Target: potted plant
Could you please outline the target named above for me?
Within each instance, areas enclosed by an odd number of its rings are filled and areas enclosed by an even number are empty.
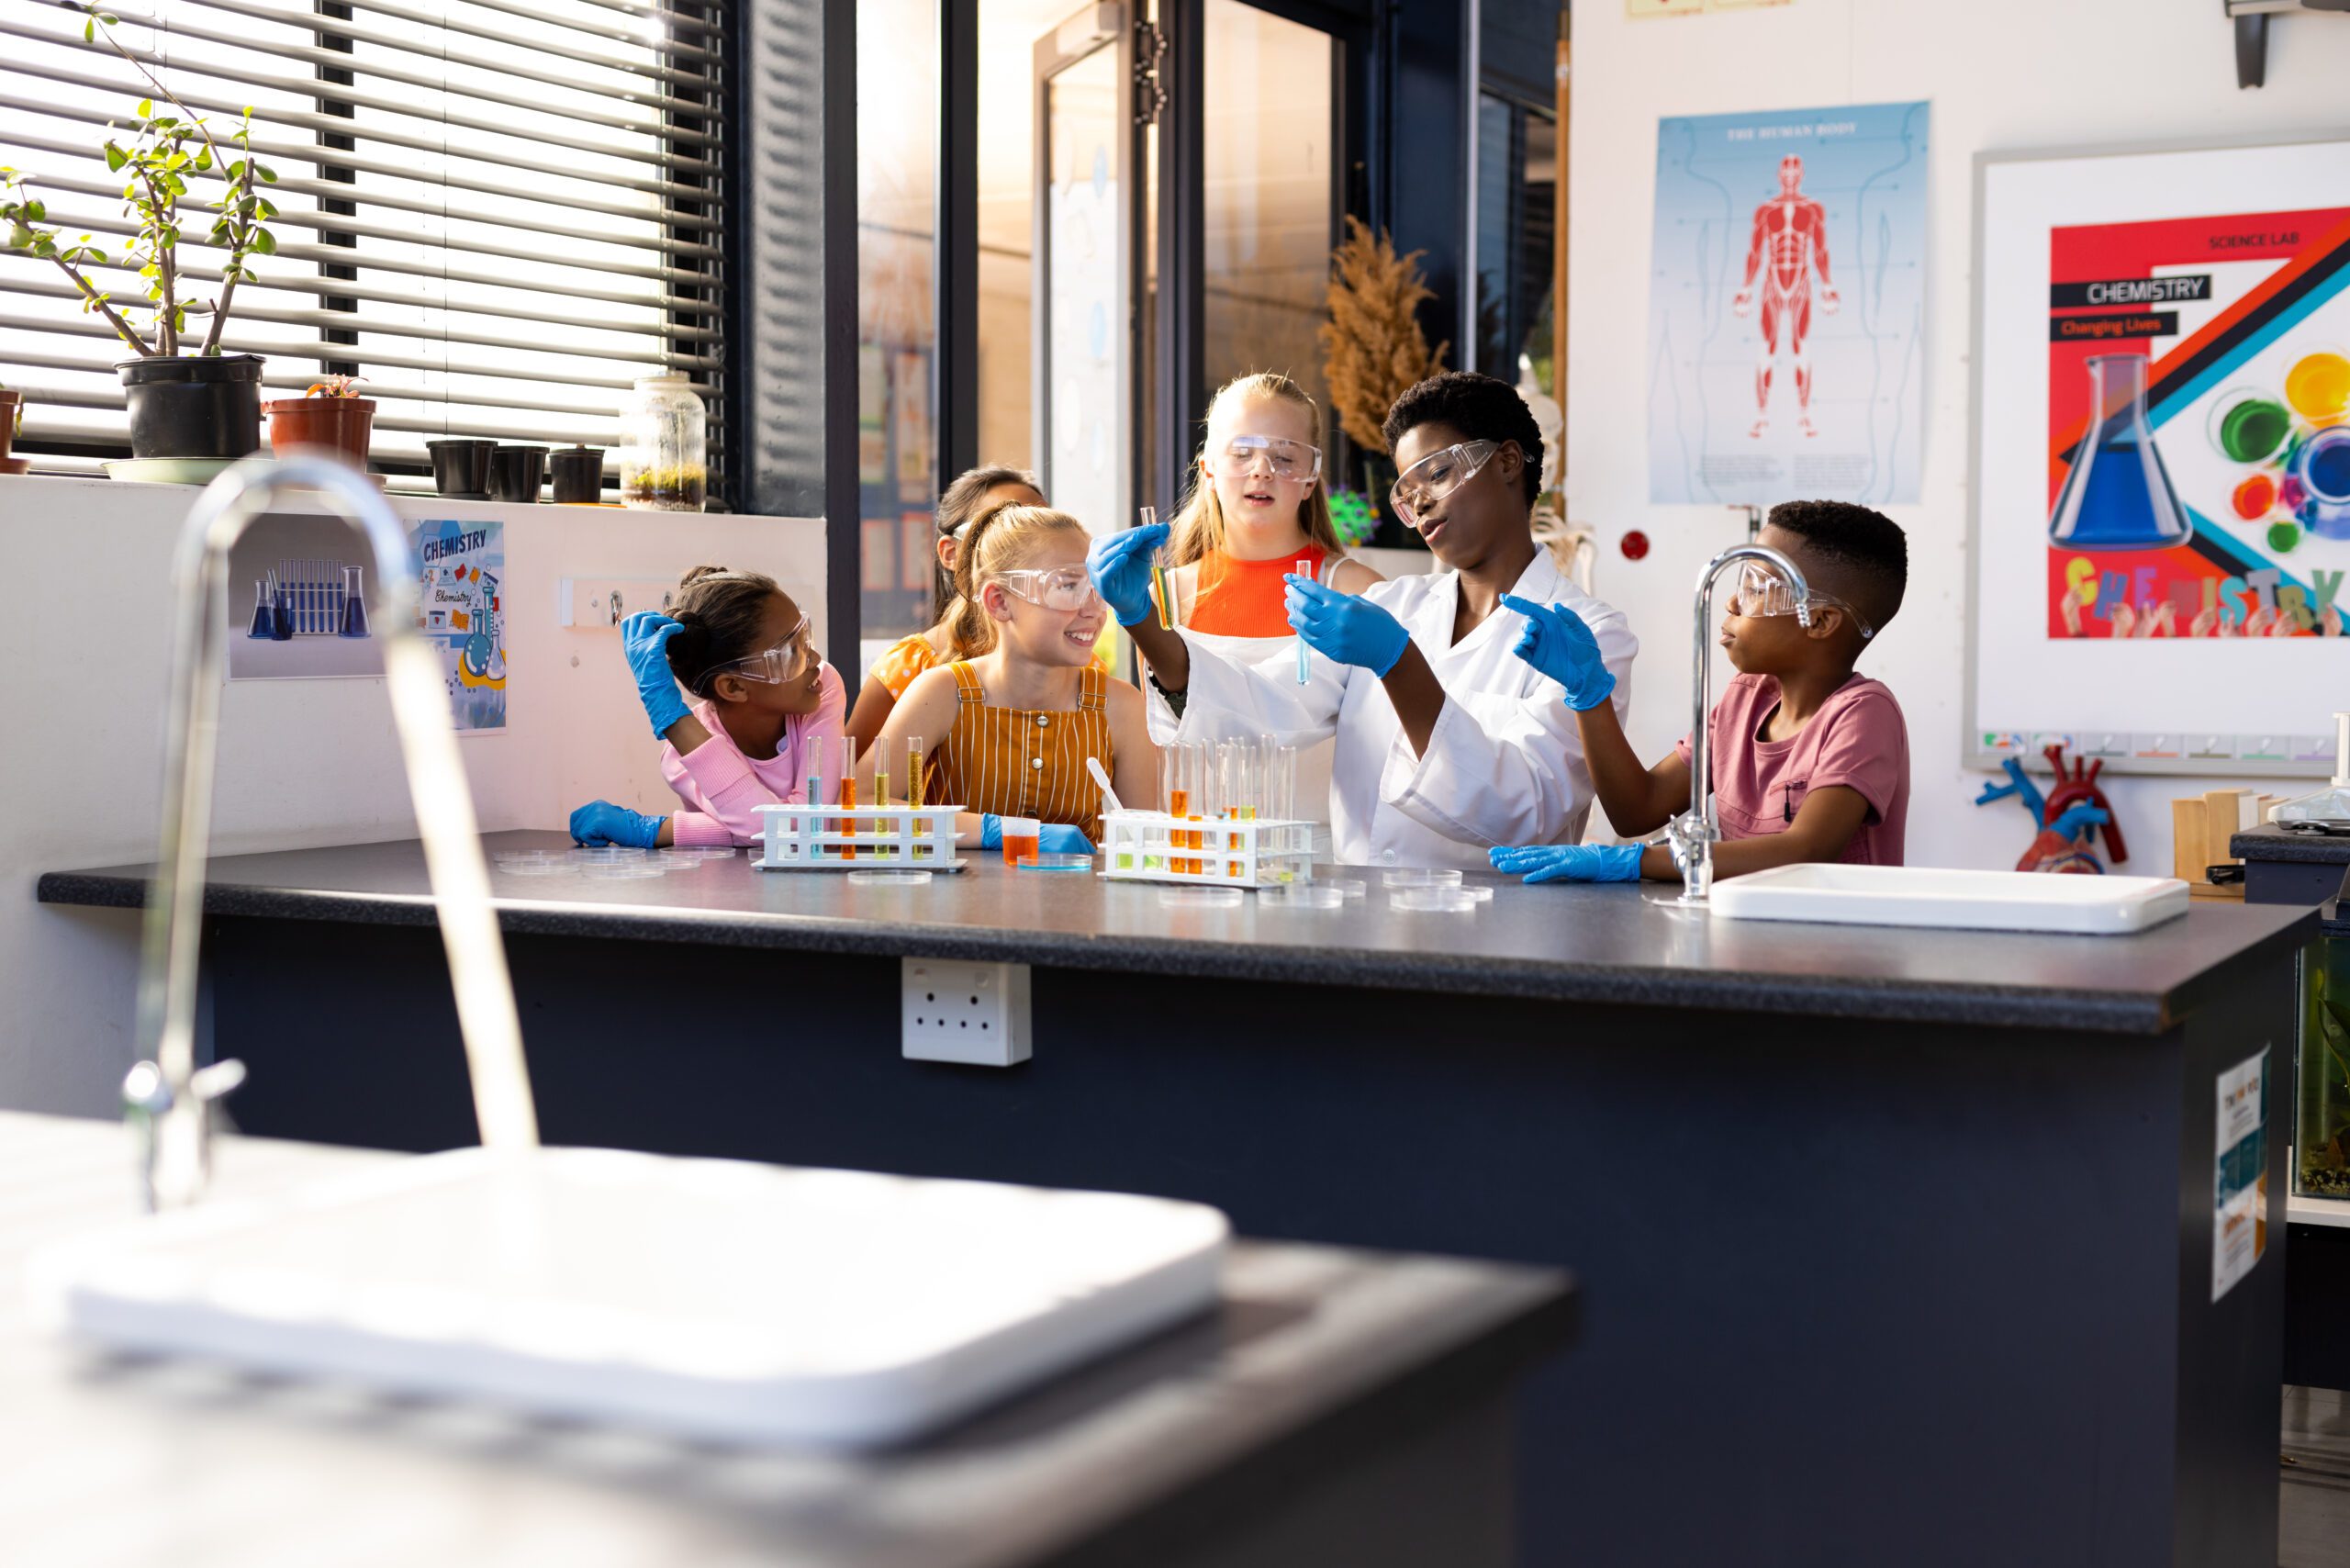
[[[28,472],[30,459],[12,456],[11,450],[14,438],[21,430],[23,416],[23,400],[21,392],[0,386],[0,475],[15,475]]]
[[[1374,233],[1358,218],[1348,217],[1348,238],[1335,251],[1326,293],[1327,318],[1316,330],[1326,355],[1325,375],[1342,430],[1360,448],[1365,496],[1376,519],[1385,507],[1394,476],[1382,425],[1394,399],[1414,384],[1443,370],[1449,341],[1431,352],[1416,314],[1419,305],[1434,297],[1417,264],[1421,251],[1398,255],[1387,232]],[[1417,536],[1392,527],[1382,531],[1382,543],[1417,543]]]
[[[109,170],[124,175],[123,211],[136,228],[129,250],[115,260],[92,244],[89,233],[69,241],[49,223],[45,205],[16,169],[0,168],[0,248],[51,262],[72,283],[85,312],[100,315],[137,357],[117,365],[126,389],[131,445],[135,457],[237,458],[260,447],[260,355],[222,353],[219,344],[238,284],[251,275],[250,258],[274,252],[276,241],[263,225],[278,209],[256,187],[274,182],[275,174],[250,156],[252,107],[224,142],[112,34],[118,18],[86,4],[85,41],[100,37],[145,78],[156,95],[138,102],[127,140],[118,139],[111,122],[102,150]],[[191,180],[220,182],[207,242],[223,253],[218,291],[208,299],[190,297],[179,253],[183,203],[191,203]],[[142,281],[148,304],[122,306],[94,277],[97,268],[133,269]],[[144,330],[127,311],[145,314]],[[200,337],[190,333],[191,318],[199,320]]]
[[[335,450],[363,471],[366,468],[375,401],[359,395],[360,379],[338,375],[311,385],[302,398],[273,399],[263,406],[269,421],[269,438],[273,452],[282,456],[296,447],[321,447]]]

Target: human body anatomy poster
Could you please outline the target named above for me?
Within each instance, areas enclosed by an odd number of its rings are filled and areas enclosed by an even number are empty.
[[[507,659],[501,584],[505,572],[502,523],[497,521],[442,521],[415,522],[410,534],[411,562],[419,576],[419,629],[440,654],[459,734],[502,731],[506,726]]]
[[[1922,102],[1662,119],[1660,123],[1651,282],[1648,398],[1651,501],[1769,505],[1796,496],[1886,504],[1917,499],[1922,445],[1929,105]]]
[[[1970,748],[1980,762],[2018,736],[2098,733],[2109,764],[2237,763],[2276,772],[2306,771],[2326,752],[2311,692],[2339,687],[2350,560],[2350,142],[1988,158],[1978,165],[1975,698]]]

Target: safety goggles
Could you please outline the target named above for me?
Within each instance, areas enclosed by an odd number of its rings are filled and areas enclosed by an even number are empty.
[[[743,679],[764,684],[785,684],[804,678],[820,661],[813,644],[812,623],[805,612],[792,633],[782,641],[756,654],[711,667],[703,676],[699,689],[706,693],[721,674],[732,674]]]
[[[1323,456],[1320,448],[1294,440],[1250,435],[1235,435],[1219,450],[1211,450],[1207,454],[1210,472],[1220,476],[1243,477],[1263,470],[1278,480],[1309,481],[1318,476]]]
[[[1830,606],[1842,610],[1860,631],[1864,641],[1873,638],[1874,630],[1849,603],[1812,589],[1807,599],[1799,598],[1787,579],[1771,567],[1755,562],[1746,564],[1736,584],[1728,611],[1742,617],[1796,616],[1803,625],[1810,624],[1808,610]]]
[[[1099,597],[1084,566],[1076,565],[1052,569],[1021,568],[993,573],[993,580],[1001,582],[1009,592],[1034,604],[1057,611],[1075,611],[1084,610]]]
[[[1419,460],[1399,476],[1391,490],[1390,501],[1404,526],[1418,530],[1421,517],[1483,468],[1498,450],[1496,442],[1479,440],[1453,445]]]

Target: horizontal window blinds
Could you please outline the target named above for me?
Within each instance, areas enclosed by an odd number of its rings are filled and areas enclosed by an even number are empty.
[[[251,105],[253,155],[274,172],[275,253],[253,258],[235,294],[223,350],[265,354],[264,396],[296,395],[328,373],[359,374],[376,400],[375,457],[402,473],[425,471],[424,442],[444,435],[613,446],[620,404],[633,378],[674,370],[688,374],[711,407],[713,483],[720,477],[722,241],[719,188],[728,116],[722,0],[146,0],[111,7],[113,39],[223,138]],[[117,262],[133,228],[101,151],[109,120],[123,128],[152,86],[77,11],[30,0],[0,0],[0,162],[19,169],[69,241],[83,232]],[[40,467],[67,467],[127,452],[117,362],[131,355],[50,262],[0,253],[0,380],[27,393],[23,444]],[[203,246],[218,178],[196,175],[184,208],[183,275],[198,299],[217,293],[223,255]],[[119,305],[144,301],[140,280],[125,267],[93,274]]]

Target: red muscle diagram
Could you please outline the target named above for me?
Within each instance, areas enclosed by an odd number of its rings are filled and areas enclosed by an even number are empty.
[[[1831,281],[1822,204],[1802,193],[1803,160],[1790,153],[1779,164],[1780,193],[1756,207],[1742,286],[1732,300],[1732,310],[1742,319],[1751,311],[1759,287],[1762,297],[1761,327],[1762,345],[1755,375],[1756,417],[1749,436],[1759,440],[1768,429],[1770,396],[1783,332],[1792,364],[1797,407],[1796,430],[1806,437],[1818,434],[1807,416],[1812,388],[1812,369],[1805,349],[1816,286],[1821,311],[1833,314],[1841,299]]]

